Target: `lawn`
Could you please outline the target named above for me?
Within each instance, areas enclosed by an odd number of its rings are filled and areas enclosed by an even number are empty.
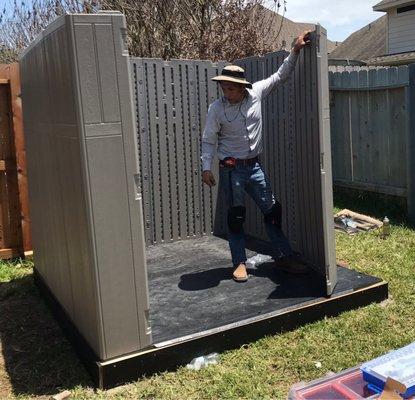
[[[415,322],[413,317],[415,302],[415,231],[406,225],[402,208],[397,200],[375,196],[340,193],[335,198],[336,208],[347,208],[366,213],[381,219],[386,215],[392,220],[391,235],[384,241],[376,231],[350,237],[336,232],[337,258],[345,261],[356,270],[380,277],[389,282],[390,299],[381,304],[375,304],[307,325],[291,332],[265,338],[235,350],[221,354],[219,364],[197,372],[182,368],[173,373],[164,373],[146,378],[109,392],[93,392],[88,376],[38,295],[32,281],[32,262],[16,260],[12,263],[4,262],[0,263],[0,331],[1,339],[0,366],[0,398],[47,398],[67,388],[72,392],[71,398],[81,399],[126,398],[198,399],[270,398],[285,399],[291,385],[301,380],[306,381],[320,377],[330,371],[337,372],[407,344],[415,340]]]

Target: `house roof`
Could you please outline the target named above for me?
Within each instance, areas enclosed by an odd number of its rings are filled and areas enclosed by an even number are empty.
[[[414,4],[415,2],[414,0],[384,0],[380,2],[373,6],[373,10],[376,11],[386,11],[392,8],[409,4]]]
[[[377,66],[386,65],[401,65],[405,64],[414,63],[415,61],[415,52],[406,52],[408,53],[403,53],[376,57],[366,60],[366,64],[369,65]]]
[[[370,59],[374,57],[385,55],[386,51],[387,35],[387,15],[384,15],[368,25],[353,33],[335,49],[329,54],[329,59],[341,59],[364,60]]]
[[[263,17],[262,25],[268,28],[267,34],[265,35],[264,40],[275,50],[279,50],[283,49],[290,50],[293,40],[306,30],[315,30],[315,24],[309,23],[295,22],[271,10],[265,8],[265,14],[263,9],[261,14]],[[335,42],[328,40],[327,43],[327,49],[329,53],[337,47],[340,42]]]

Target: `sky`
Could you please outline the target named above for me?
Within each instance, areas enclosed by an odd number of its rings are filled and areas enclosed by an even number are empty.
[[[296,22],[304,22],[319,23],[327,29],[329,39],[333,41],[343,41],[352,33],[385,14],[382,12],[374,12],[371,8],[381,0],[344,0],[340,1],[332,0],[315,0],[311,1],[299,0],[286,0],[287,13],[284,15],[288,18]],[[273,5],[273,0],[270,0],[270,4]],[[280,0],[281,4],[284,0]]]

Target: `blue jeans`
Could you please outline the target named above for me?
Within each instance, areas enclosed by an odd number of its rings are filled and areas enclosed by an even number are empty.
[[[268,178],[263,171],[262,166],[258,162],[249,166],[245,166],[239,165],[233,168],[225,167],[220,167],[220,184],[225,193],[230,208],[238,207],[240,209],[245,207],[245,192],[247,192],[255,202],[265,216],[270,214],[276,202],[273,195]],[[279,224],[269,220],[269,218],[264,218],[266,231],[272,245],[273,252],[272,257],[276,259],[293,255],[293,251],[288,240],[280,227],[281,220]],[[235,266],[247,260],[245,249],[245,236],[242,226],[241,229],[228,229],[228,239],[232,257],[232,261]],[[229,225],[229,215],[228,217],[228,227]]]

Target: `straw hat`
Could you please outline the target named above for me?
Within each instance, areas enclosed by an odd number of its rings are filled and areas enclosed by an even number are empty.
[[[228,65],[223,68],[220,75],[217,76],[211,79],[214,81],[226,81],[238,83],[242,84],[248,88],[252,88],[252,84],[246,80],[245,76],[245,72],[244,69],[238,66],[234,65]]]

